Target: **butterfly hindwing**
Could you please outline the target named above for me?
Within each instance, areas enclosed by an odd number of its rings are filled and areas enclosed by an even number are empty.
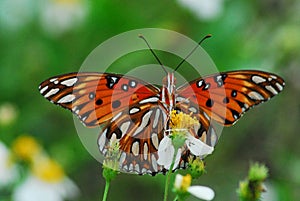
[[[177,90],[178,96],[183,100],[193,103],[192,105],[198,105],[198,107],[191,106],[189,109],[197,114],[201,110],[205,117],[211,118],[224,125],[229,126],[233,124],[249,109],[255,105],[259,104],[268,100],[283,90],[284,84],[284,80],[277,75],[260,71],[240,70],[242,71],[234,71],[217,74],[194,80],[188,84],[182,86]]]
[[[103,127],[102,132],[99,136],[98,143],[100,151],[105,157],[110,139],[118,139],[120,144],[120,170],[127,172],[134,172],[140,174],[148,173],[153,174],[162,171],[162,167],[156,163],[158,157],[157,153],[159,144],[164,135],[164,131],[167,117],[167,111],[158,103],[144,103],[137,106],[141,109],[133,113],[125,112],[125,114],[112,119],[107,125]],[[129,110],[138,107],[133,105]]]

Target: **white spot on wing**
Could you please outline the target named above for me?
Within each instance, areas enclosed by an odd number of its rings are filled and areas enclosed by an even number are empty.
[[[262,95],[255,91],[250,91],[252,92],[248,93],[248,95],[251,99],[258,100],[264,100],[264,97]]]
[[[196,108],[194,107],[189,107],[189,109],[188,110],[194,113],[197,113],[198,112]]]
[[[150,119],[150,117],[153,111],[149,111],[145,114],[144,114],[140,125],[136,130],[133,135],[134,136],[142,131],[148,123]]]
[[[130,109],[129,114],[134,114],[140,111],[140,109],[136,107],[134,107]]]
[[[71,102],[75,99],[75,95],[73,94],[69,94],[65,96],[60,99],[59,99],[57,103],[67,103]]]
[[[137,141],[133,143],[131,149],[132,152],[134,156],[138,156],[139,154],[139,141],[138,143]]]
[[[142,168],[142,172],[141,170],[142,174],[144,174],[148,171],[147,170],[146,168]]]
[[[210,119],[209,115],[205,112],[203,112],[204,115],[206,119],[210,120]]]
[[[135,166],[135,170],[138,174],[140,172],[140,168],[138,162]]]
[[[149,151],[148,146],[148,145],[145,141],[144,146],[144,160],[147,160],[148,154],[148,149]]]
[[[267,86],[265,86],[266,89],[275,95],[279,93],[270,85]]]
[[[120,126],[121,133],[122,131],[122,136],[127,133],[128,129],[130,125],[130,121],[128,121],[124,123]]]
[[[160,109],[157,109],[155,115],[153,122],[153,129],[157,127],[158,122],[160,114]]]
[[[157,97],[151,97],[146,99],[145,99],[139,102],[139,104],[147,103],[152,102],[156,102],[160,99]]]
[[[132,162],[129,166],[129,172],[133,172],[133,165]]]
[[[278,91],[282,91],[283,90],[283,86],[281,84],[277,83],[276,82],[276,87],[280,90]]]
[[[59,88],[55,88],[53,89],[52,89],[46,94],[43,96],[47,98],[57,93],[60,89]]]
[[[256,75],[252,77],[252,81],[257,84],[264,82],[266,82],[266,79],[260,76]]]
[[[137,81],[131,80],[129,84],[131,85],[129,86],[133,88],[136,87],[137,83],[135,82]]]
[[[272,78],[276,80],[277,78],[278,80],[277,76],[273,75],[271,75]]]
[[[203,80],[199,80],[201,81],[198,81],[197,86],[200,87],[203,85],[204,81]]]
[[[123,164],[126,158],[126,153],[124,152],[123,151],[120,157],[120,163]]]
[[[74,85],[78,80],[78,78],[76,77],[74,78],[68,79],[61,82],[62,85],[69,86],[69,87]]]
[[[187,98],[181,97],[180,96],[176,98],[177,103],[178,102],[189,103],[190,102]]]
[[[53,82],[57,81],[57,78],[53,78],[48,81]]]
[[[102,152],[103,149],[105,145],[106,141],[106,137],[107,129],[105,129],[102,133],[98,140],[98,143],[100,151]]]
[[[116,82],[118,78],[116,77],[111,77],[111,78],[115,84],[115,82]]]
[[[41,95],[42,94],[48,89],[48,86],[44,86],[46,87],[43,87],[40,91]],[[40,85],[40,87],[41,87],[41,86]]]
[[[114,121],[122,115],[122,112],[120,112],[112,118],[111,122],[113,122]]]
[[[158,171],[157,166],[157,161],[154,154],[151,154],[151,156],[152,166],[155,172],[157,172]]]
[[[152,143],[156,150],[157,149],[158,149],[159,144],[158,135],[156,133],[152,133],[151,138]]]

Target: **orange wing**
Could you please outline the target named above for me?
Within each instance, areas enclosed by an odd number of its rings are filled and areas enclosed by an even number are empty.
[[[87,127],[102,126],[98,141],[98,145],[101,153],[106,157],[110,139],[118,139],[120,144],[120,155],[119,162],[120,170],[141,174],[148,173],[153,174],[162,171],[162,167],[157,164],[158,157],[157,152],[159,144],[164,135],[165,126],[168,113],[159,100],[159,89],[152,85],[136,78],[116,74],[98,73],[72,73],[64,75],[53,77],[41,83],[39,88],[42,95],[52,102],[70,110],[79,117],[79,118]]]
[[[100,73],[71,73],[50,78],[40,84],[40,93],[50,101],[70,110],[79,117],[80,120],[88,127],[92,127],[100,125],[110,120],[115,116],[120,114],[131,106],[138,103],[143,100],[154,101],[158,99],[159,89],[154,86],[136,78],[116,74]]]
[[[283,79],[277,75],[270,73],[259,71],[242,70],[240,71],[234,71],[211,75],[203,78],[204,79],[198,79],[191,82],[178,88],[178,97],[181,101],[179,102],[177,107],[182,108],[184,106],[191,112],[198,116],[198,117],[202,123],[204,119],[210,120],[210,118],[226,126],[229,126],[233,124],[248,110],[252,107],[268,100],[283,90],[285,84]]]

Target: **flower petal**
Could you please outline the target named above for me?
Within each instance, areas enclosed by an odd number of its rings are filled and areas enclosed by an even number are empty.
[[[176,189],[180,189],[182,184],[183,178],[183,176],[179,174],[177,174],[175,178],[174,187]]]
[[[181,154],[182,152],[180,147],[177,152],[176,157],[174,163],[173,170],[175,170],[179,164],[181,158]],[[172,161],[174,156],[174,152],[173,150],[173,155],[169,155],[169,157],[171,161],[169,164],[164,165],[164,169],[165,168],[169,170],[171,166]],[[173,146],[172,147],[174,150]]]
[[[172,144],[172,140],[167,136],[165,136],[161,141],[158,148],[158,158],[157,163],[160,165],[171,167],[169,166],[171,165],[175,150]]]
[[[192,154],[196,155],[197,156],[202,156],[210,154],[213,152],[214,148],[206,144],[200,140],[196,138],[191,135],[188,135],[187,138],[186,143],[188,147]]]
[[[213,199],[215,195],[214,191],[211,188],[203,186],[192,186],[188,188],[188,192],[196,197],[204,200],[208,200],[208,201]]]

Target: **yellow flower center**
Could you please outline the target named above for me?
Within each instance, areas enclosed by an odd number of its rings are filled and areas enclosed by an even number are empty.
[[[173,129],[189,129],[196,126],[199,126],[199,122],[196,118],[191,116],[191,114],[186,114],[182,112],[177,113],[177,111],[172,109],[170,117],[171,121],[170,120],[171,124],[170,127]]]
[[[65,175],[63,170],[59,164],[53,160],[45,158],[46,159],[41,159],[40,161],[35,163],[33,166],[33,174],[34,174],[38,177],[44,181],[51,182],[56,182],[61,181],[64,177]]]
[[[40,146],[34,138],[30,136],[20,136],[22,137],[18,137],[14,142],[12,146],[12,150],[15,155],[22,160],[29,162],[32,162],[33,158],[42,151]]]
[[[184,191],[188,191],[186,190],[190,187],[192,178],[190,174],[185,175],[187,176],[183,176],[182,184],[181,185],[181,189]]]
[[[179,174],[177,174],[175,180],[174,186],[177,191],[182,192],[187,192],[187,191],[191,184],[192,178],[190,174],[188,174],[185,176],[183,176]]]

